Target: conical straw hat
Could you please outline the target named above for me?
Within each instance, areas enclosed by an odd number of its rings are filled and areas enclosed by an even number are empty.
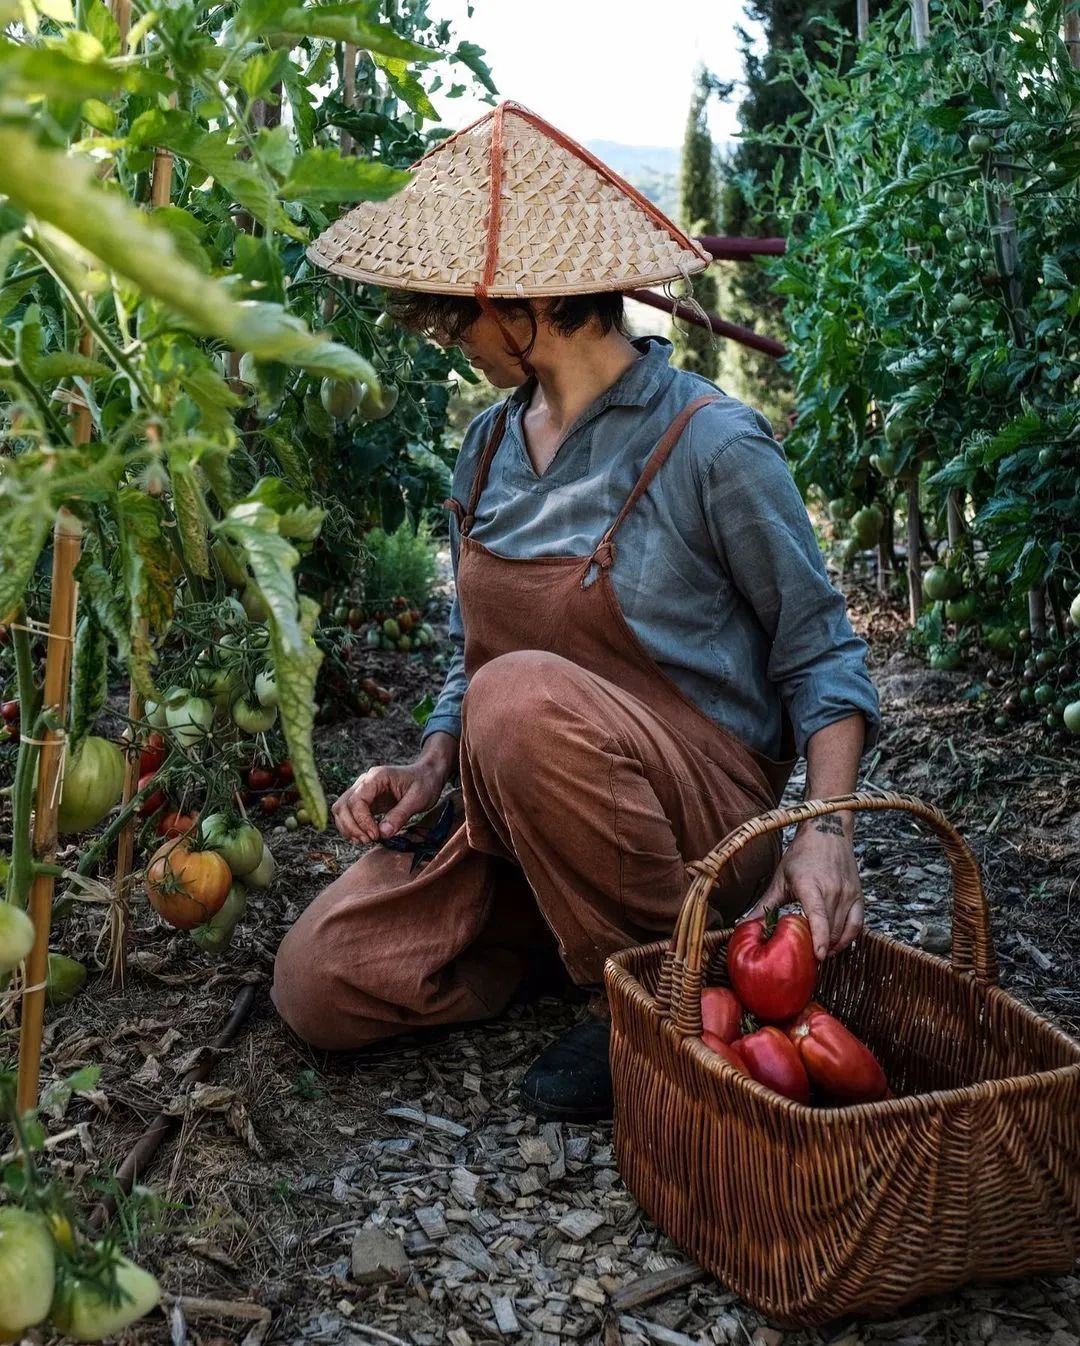
[[[684,234],[657,207],[585,149],[523,106],[507,101],[426,153],[413,167],[413,181],[388,201],[358,205],[321,234],[306,252],[312,262],[340,276],[387,287],[457,295],[530,298],[639,288],[689,276],[709,265],[710,255]]]

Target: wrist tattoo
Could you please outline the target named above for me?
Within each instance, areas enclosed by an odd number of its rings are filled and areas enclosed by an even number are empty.
[[[820,833],[843,836],[844,832],[843,826],[839,818],[832,814],[825,815],[814,820],[814,829]]]

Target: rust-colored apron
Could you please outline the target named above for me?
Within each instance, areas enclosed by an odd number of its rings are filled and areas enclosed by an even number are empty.
[[[648,866],[610,878],[601,852],[635,849],[633,835],[614,839],[603,810],[609,780],[598,781],[597,755],[610,751],[625,768],[637,740],[648,744],[663,827],[673,834],[683,861],[707,852],[732,826],[777,804],[794,764],[790,723],[784,716],[784,757],[775,761],[757,753],[708,718],[657,665],[625,621],[612,583],[619,529],[669,457],[691,416],[715,397],[705,396],[684,407],[661,438],[619,514],[589,556],[516,559],[499,556],[470,537],[477,507],[505,429],[510,402],[504,403],[480,459],[467,506],[452,500],[460,535],[457,581],[470,683],[464,707],[461,764],[464,819],[430,863],[413,873],[411,857],[376,846],[321,894],[290,931],[279,950],[273,995],[280,1012],[299,1033],[319,1047],[347,1048],[422,1026],[490,1017],[505,1005],[550,929],[571,976],[583,986],[600,983],[604,958],[616,949],[671,930],[683,886],[681,871],[654,887]],[[729,918],[746,908],[766,884],[781,854],[779,835],[770,834],[742,852],[715,904]],[[545,766],[564,769],[544,789]],[[596,728],[599,716],[610,722],[610,740]],[[562,737],[563,724],[592,729]],[[530,791],[521,787],[525,773],[540,784]],[[549,694],[537,702],[537,681]]]

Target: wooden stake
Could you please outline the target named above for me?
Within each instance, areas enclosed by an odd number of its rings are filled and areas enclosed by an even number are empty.
[[[857,26],[857,36],[860,41],[864,40],[868,34],[869,24],[869,0],[857,0],[856,8]]]
[[[919,556],[920,550],[920,518],[918,477],[914,476],[909,482],[907,488],[907,547],[908,551],[907,564],[909,595],[909,614],[912,627],[917,622],[922,604],[922,581]]]
[[[357,49],[354,44],[345,43],[343,50],[343,103],[348,108],[354,107],[356,102],[356,83]],[[342,155],[352,154],[354,142],[352,135],[347,131],[342,131],[340,145]]]
[[[68,703],[78,586],[73,575],[81,553],[82,524],[77,517],[61,507],[55,520],[49,634],[42,705],[53,709],[61,719],[66,719]],[[48,949],[54,882],[53,875],[37,872],[32,880],[28,910],[34,925],[34,944],[26,962],[21,1021],[17,1087],[17,1106],[21,1114],[37,1107]],[[40,754],[32,835],[32,853],[35,864],[52,865],[57,847],[57,815],[60,785],[60,769],[65,740],[64,729],[47,729]]]
[[[911,16],[913,41],[916,49],[921,50],[926,46],[929,40],[930,33],[928,0],[911,0]]]

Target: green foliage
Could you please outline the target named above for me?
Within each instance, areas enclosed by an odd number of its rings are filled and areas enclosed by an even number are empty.
[[[1080,585],[1080,163],[1075,141],[1080,81],[1060,38],[1061,6],[1051,3],[1035,14],[1017,1],[983,11],[979,4],[953,3],[941,10],[925,51],[911,51],[906,6],[898,4],[879,20],[849,69],[843,35],[821,45],[828,62],[797,51],[784,64],[785,77],[802,90],[809,112],[775,137],[796,168],[769,198],[772,213],[789,221],[792,250],[772,267],[774,292],[784,300],[798,417],[785,445],[803,489],[882,503],[891,520],[894,480],[919,479],[921,507],[933,536],[944,536],[949,491],[965,503],[971,531],[949,561],[980,594],[979,614],[988,625],[1026,624],[1026,591],[1046,581],[1055,604]]]
[[[367,552],[363,572],[363,587],[365,602],[371,608],[383,606],[399,595],[404,597],[415,607],[423,611],[431,599],[437,579],[437,564],[434,544],[428,527],[424,522],[416,529],[405,520],[397,529],[389,533],[380,528],[372,530],[365,539]]]
[[[442,442],[454,357],[376,324],[383,305],[377,293],[330,279],[307,259],[305,248],[345,203],[389,198],[410,180],[408,166],[445,135],[436,106],[466,90],[450,74],[494,88],[481,51],[429,16],[427,0],[300,4],[277,0],[234,0],[216,8],[184,0],[140,14],[126,44],[102,0],[77,6],[25,7],[0,41],[0,430],[0,621],[17,607],[35,574],[59,508],[79,516],[85,540],[71,733],[85,735],[102,704],[109,649],[120,656],[142,696],[159,700],[158,670],[177,664],[171,643],[197,613],[220,606],[235,579],[220,568],[221,538],[230,538],[249,573],[245,601],[268,606],[268,647],[283,700],[281,718],[298,788],[318,824],[326,815],[311,750],[313,688],[320,655],[311,637],[326,573],[342,538],[361,537],[370,518],[399,519],[428,507],[446,481]],[[393,415],[368,426],[318,416],[318,383],[326,375],[400,393]],[[344,43],[361,49],[354,96],[345,101]],[[324,499],[334,502],[328,539],[320,539]],[[35,685],[19,692],[30,705]]]

